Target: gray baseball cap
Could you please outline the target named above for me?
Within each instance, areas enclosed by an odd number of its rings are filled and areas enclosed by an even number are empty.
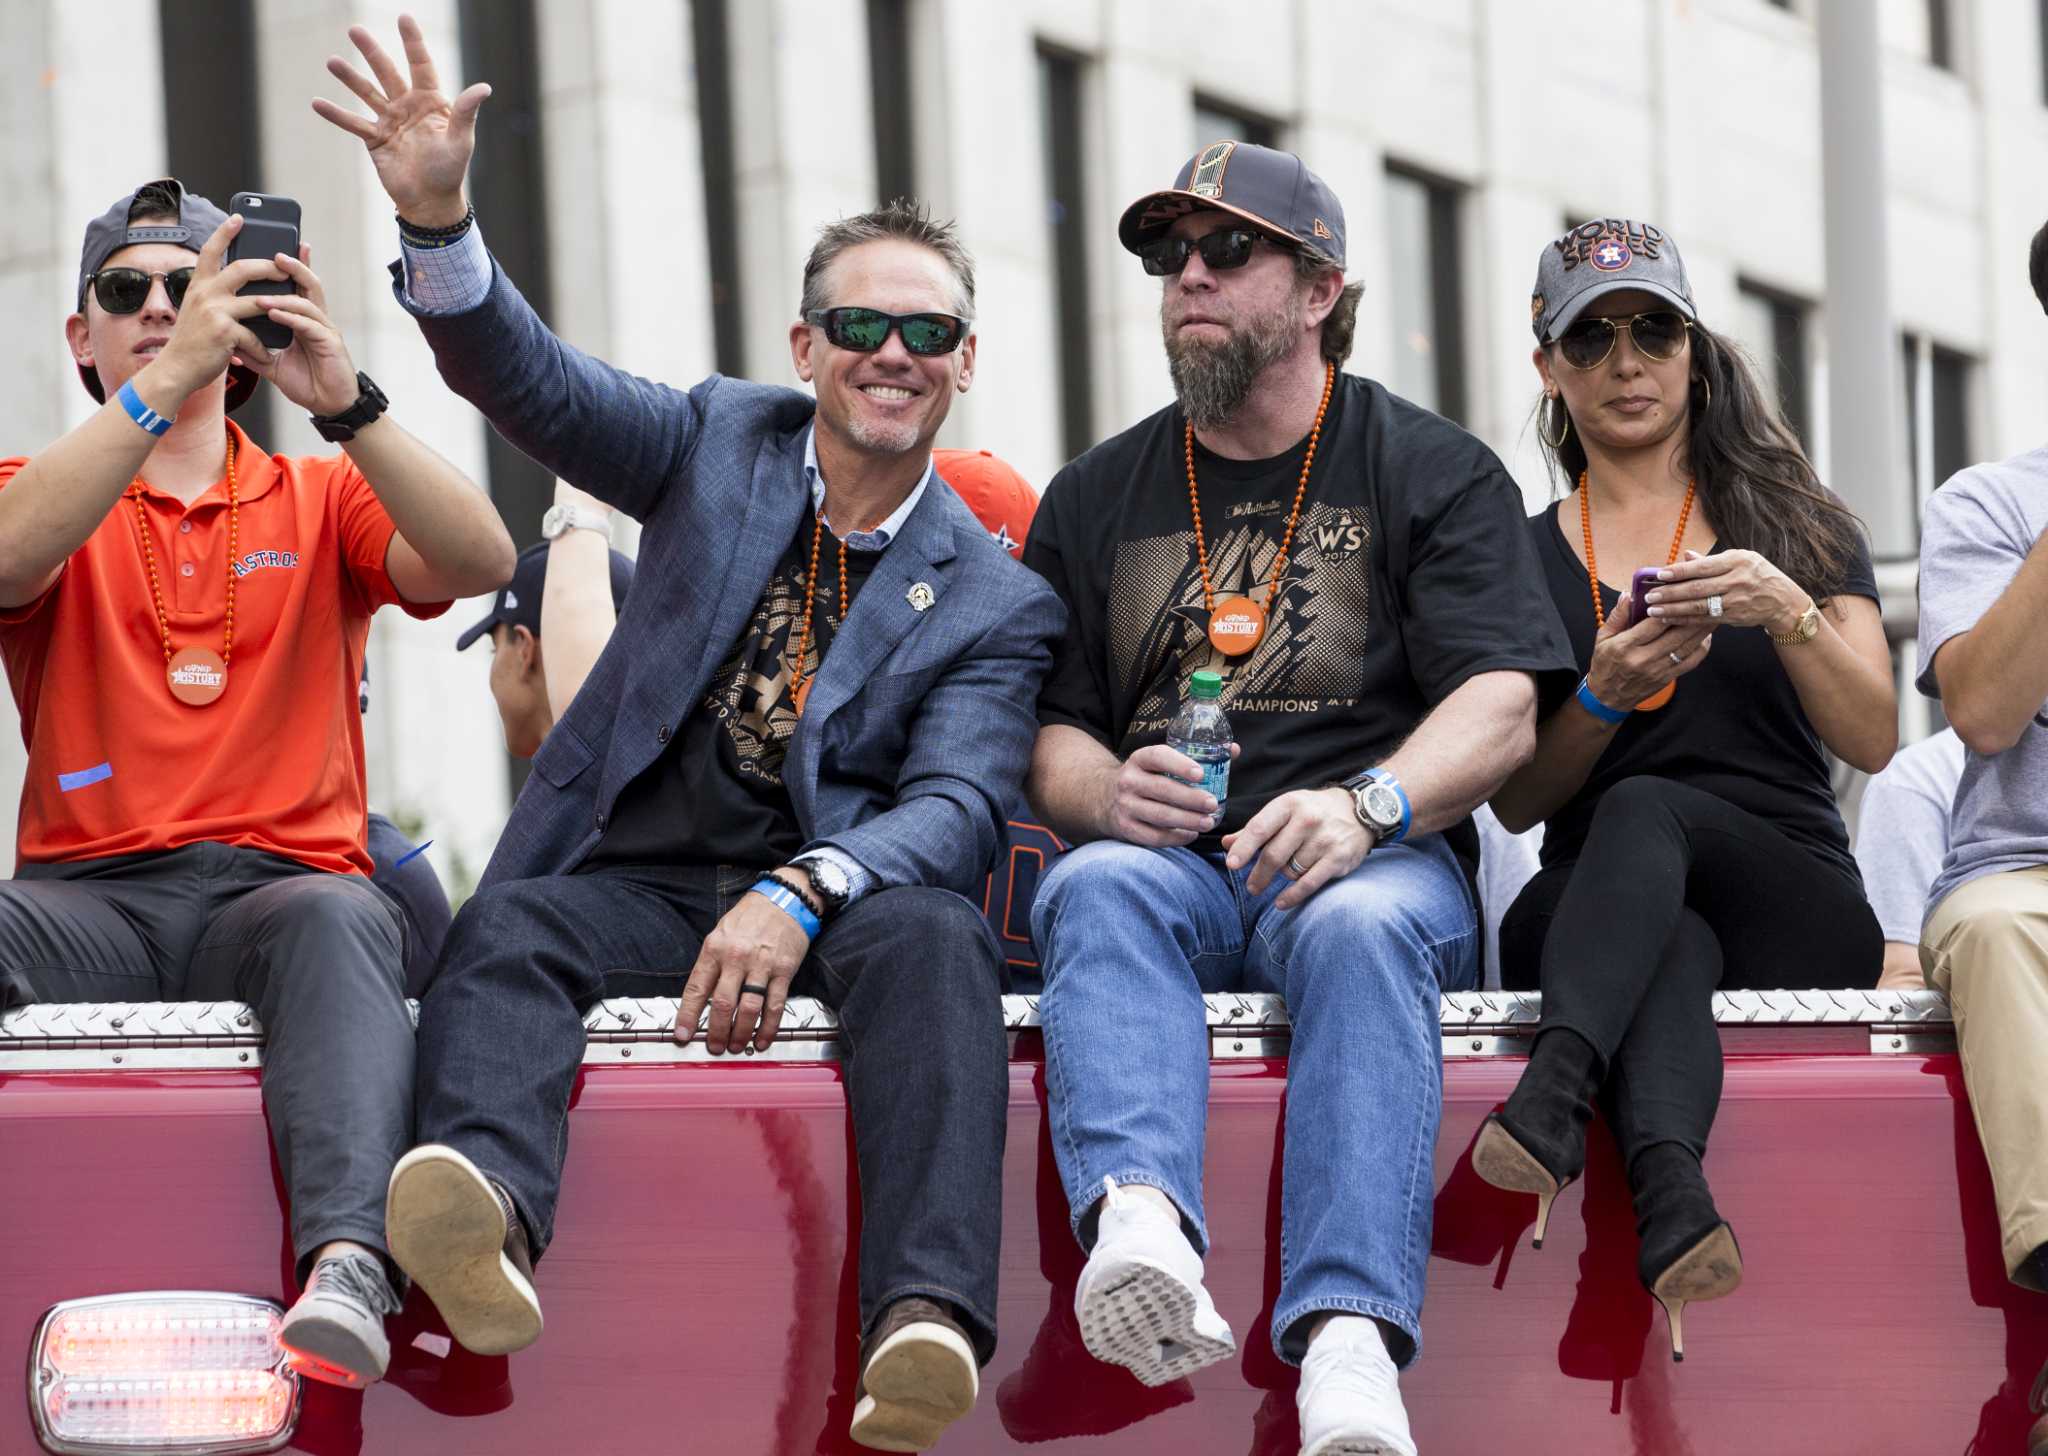
[[[1234,140],[1220,140],[1205,147],[1181,167],[1172,188],[1142,196],[1124,211],[1119,226],[1119,240],[1128,251],[1138,253],[1181,217],[1201,208],[1233,214],[1278,238],[1330,257],[1340,270],[1345,266],[1345,227],[1342,207],[1325,183],[1294,154]]]
[[[1644,222],[1613,218],[1588,221],[1566,232],[1543,249],[1531,302],[1532,327],[1539,342],[1555,340],[1593,301],[1607,294],[1630,289],[1648,292],[1668,302],[1690,322],[1697,319],[1687,274],[1674,242],[1656,226]]]
[[[88,283],[114,253],[133,244],[169,243],[197,253],[228,216],[205,197],[187,192],[177,179],[167,178],[144,184],[122,198],[87,226],[78,275],[75,308],[83,313]],[[177,200],[179,217],[175,224],[164,221],[131,224],[128,218],[138,194],[150,187],[162,189]],[[243,365],[230,365],[225,407],[231,412],[251,397],[259,377]],[[80,364],[78,368],[82,382],[95,401],[104,403],[105,393],[96,369]]]

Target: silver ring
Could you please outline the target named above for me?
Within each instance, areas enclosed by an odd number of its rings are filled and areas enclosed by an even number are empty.
[[[1710,596],[1707,600],[1707,611],[1710,618],[1720,618],[1723,614],[1723,599],[1720,595],[1716,594]]]
[[[1309,870],[1299,865],[1295,858],[1291,854],[1287,862],[1287,867],[1296,879],[1305,877]]]
[[[1666,654],[1675,666],[1683,666],[1684,659],[1675,651],[1671,651]]]

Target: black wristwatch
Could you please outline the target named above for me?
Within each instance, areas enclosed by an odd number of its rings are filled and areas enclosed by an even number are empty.
[[[345,442],[351,440],[357,432],[383,415],[390,405],[388,399],[367,374],[357,372],[359,394],[354,403],[344,410],[332,415],[311,415],[310,422],[323,439],[332,442]]]

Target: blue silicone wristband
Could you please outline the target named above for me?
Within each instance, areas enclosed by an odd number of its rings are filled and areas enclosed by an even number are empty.
[[[1408,835],[1412,822],[1412,807],[1405,789],[1394,774],[1383,767],[1376,767],[1367,771],[1366,776],[1392,789],[1398,797],[1401,807],[1401,820],[1398,828],[1381,842],[1388,844],[1398,844]]]
[[[141,428],[153,436],[163,436],[175,422],[175,416],[164,416],[144,403],[134,389],[131,380],[123,384],[117,394],[117,399],[131,419]]]
[[[796,893],[772,878],[764,877],[751,887],[751,892],[761,895],[791,916],[805,932],[808,938],[814,940],[822,930],[822,924],[816,915]]]
[[[1625,721],[1633,710],[1613,708],[1600,701],[1591,690],[1589,678],[1583,678],[1576,691],[1576,699],[1582,708],[1599,721],[1610,726],[1617,725]]]

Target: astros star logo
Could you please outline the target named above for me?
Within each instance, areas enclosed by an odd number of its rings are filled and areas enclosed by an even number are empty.
[[[1610,238],[1598,243],[1593,250],[1590,260],[1594,267],[1603,271],[1615,271],[1627,266],[1632,259],[1632,252],[1624,242]]]

